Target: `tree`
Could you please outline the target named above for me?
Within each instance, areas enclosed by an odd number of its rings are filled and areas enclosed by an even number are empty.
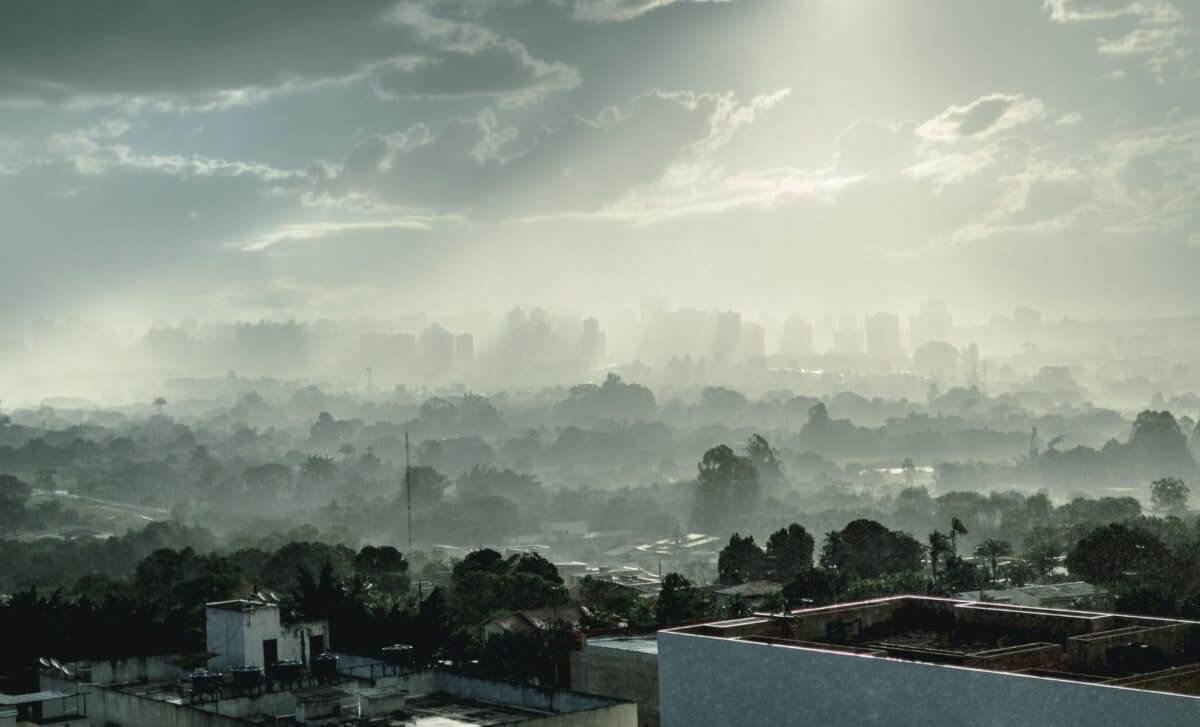
[[[1177,514],[1186,511],[1190,490],[1181,479],[1173,477],[1166,477],[1154,481],[1151,486],[1151,500],[1156,510]]]
[[[703,618],[707,611],[707,606],[701,594],[688,579],[677,573],[670,573],[665,578],[657,601],[656,612],[658,623],[662,626]]]
[[[873,578],[886,574],[920,570],[922,551],[920,543],[906,533],[890,530],[876,521],[861,519],[850,522],[842,531],[834,531],[827,534],[821,551],[820,562],[823,567],[835,569],[845,579]]]
[[[910,457],[906,457],[903,461],[901,465],[904,475],[906,484],[906,488],[911,489],[914,487],[916,467],[914,462]]]
[[[20,479],[8,474],[0,474],[0,532],[18,529],[26,524],[28,512],[26,508],[26,504],[32,492],[32,488]]]
[[[761,481],[777,486],[783,483],[785,479],[783,465],[778,453],[761,434],[753,434],[748,440],[746,446],[746,455],[754,464]]]
[[[768,563],[769,579],[782,584],[790,583],[799,573],[812,567],[815,542],[813,538],[800,524],[792,524],[769,535],[766,545],[766,555]]]
[[[436,504],[442,500],[445,490],[449,487],[450,481],[435,468],[424,466],[414,466],[409,468],[408,475],[412,490],[412,500],[414,506],[430,506]]]
[[[1093,530],[1076,544],[1067,554],[1066,564],[1072,574],[1090,582],[1111,585],[1119,584],[1132,578],[1139,578],[1154,574],[1169,562],[1170,554],[1165,545],[1155,536],[1145,531],[1120,524],[1111,524]]]
[[[391,546],[367,546],[363,547],[354,558],[355,574],[361,579],[374,585],[377,590],[396,596],[405,594],[409,587],[409,563],[397,549]]]
[[[988,560],[990,564],[990,572],[992,581],[997,581],[997,560],[1001,557],[1009,556],[1012,552],[1011,544],[1007,541],[995,539],[986,539],[978,544],[975,549],[975,555],[980,558]]]
[[[152,405],[156,408],[158,415],[162,416],[163,407],[165,407],[168,403],[166,399],[160,396],[153,399]]]
[[[956,555],[957,553],[957,539],[959,535],[964,536],[969,534],[966,527],[958,517],[952,517],[951,526],[949,536],[950,540],[951,552]]]
[[[319,455],[309,455],[301,465],[300,471],[303,477],[311,481],[327,481],[332,478],[335,471],[335,466],[334,461],[331,457]]]
[[[952,552],[952,547],[950,537],[939,531],[935,530],[928,535],[928,549],[930,561],[931,577],[932,581],[936,584],[938,580],[938,563],[941,556]]]
[[[758,472],[753,462],[747,457],[737,455],[726,445],[720,445],[707,451],[698,465],[698,475],[696,483],[693,519],[699,527],[706,530],[717,527],[721,519],[730,514],[744,514],[757,507],[761,493]]]
[[[727,546],[720,551],[718,562],[718,580],[722,585],[730,586],[764,578],[767,568],[767,557],[763,550],[755,544],[753,536],[740,537],[738,533],[733,533]]]
[[[476,465],[456,479],[456,490],[461,498],[491,496],[502,496],[526,505],[541,504],[545,497],[543,486],[535,475],[524,473],[519,473],[509,469],[500,469],[489,466],[480,466]]]
[[[1128,445],[1139,464],[1146,468],[1155,467],[1177,474],[1189,473],[1195,470],[1196,463],[1187,446],[1187,439],[1181,430],[1177,422],[1169,411],[1147,411],[1140,412],[1133,425]]]

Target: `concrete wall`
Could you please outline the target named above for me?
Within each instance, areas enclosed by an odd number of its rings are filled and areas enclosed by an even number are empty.
[[[246,633],[251,622],[250,613],[239,610],[211,607],[206,609],[206,647],[209,652],[218,655],[209,660],[209,669],[223,671],[245,665],[247,648],[246,641]],[[270,619],[266,612],[273,612],[276,632],[278,628],[278,609],[258,609],[265,615],[253,622],[257,625]]]
[[[74,663],[74,670],[81,680],[101,685],[128,683],[138,681],[158,682],[176,680],[183,676],[184,670],[170,663],[179,659],[181,655],[159,655]]]
[[[640,727],[659,727],[659,707],[658,659],[656,655],[628,650],[609,648],[587,644],[583,650],[571,652],[571,690],[613,697],[635,702],[637,706],[637,722]]]
[[[659,632],[660,709],[663,727],[699,727],[735,724],[750,727],[796,724],[833,727],[926,726],[937,724],[986,727],[1033,725],[1040,727],[1093,727],[1097,725],[1154,725],[1158,727],[1181,727],[1200,724],[1200,698],[953,667],[744,642],[671,632]]]
[[[263,641],[273,639],[277,642],[277,659],[309,662],[314,655],[309,653],[309,639],[314,635],[323,635],[325,639],[325,650],[331,649],[328,625],[324,622],[312,622],[282,626],[278,606],[269,605],[249,610],[210,607],[206,609],[206,644],[208,651],[219,655],[208,662],[209,669],[223,671],[244,666],[265,667]]]
[[[113,689],[106,689],[43,674],[40,678],[40,689],[70,692],[77,688],[86,694],[86,711],[88,720],[92,726],[103,725],[110,722],[125,727],[241,727],[249,723],[235,717],[182,707],[168,702],[143,697]]]

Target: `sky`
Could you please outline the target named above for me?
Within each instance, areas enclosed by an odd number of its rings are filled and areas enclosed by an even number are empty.
[[[531,304],[579,311],[632,309],[650,297],[675,305],[769,313],[907,311],[936,298],[969,315],[1026,305],[1083,318],[1188,314],[1200,304],[1200,20],[1200,4],[1188,0],[361,0],[350,3],[280,0],[206,2],[10,0],[0,10],[0,327],[75,315],[131,326],[176,319],[285,319],[498,309]]]

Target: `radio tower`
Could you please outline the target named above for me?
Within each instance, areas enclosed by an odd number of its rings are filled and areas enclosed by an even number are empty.
[[[406,429],[405,436],[405,486],[407,510],[407,526],[408,548],[409,558],[411,556],[413,545],[412,515],[411,478],[411,469],[409,457],[409,435]]]

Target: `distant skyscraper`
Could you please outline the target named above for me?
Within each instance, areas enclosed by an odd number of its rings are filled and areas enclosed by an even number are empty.
[[[765,331],[762,325],[754,323],[744,323],[740,332],[740,350],[741,358],[745,360],[760,359],[765,356]]]
[[[867,318],[865,325],[867,354],[873,358],[884,360],[891,360],[902,357],[904,353],[901,341],[899,317],[888,313],[878,313]]]
[[[945,304],[938,301],[931,301],[922,305],[920,312],[910,317],[910,345],[914,350],[925,343],[936,341],[941,342],[949,342],[952,328],[952,321]]]
[[[423,372],[426,376],[435,377],[441,376],[450,371],[454,363],[455,345],[454,337],[444,328],[436,323],[431,325],[422,332],[419,342],[419,351]]]
[[[469,333],[462,333],[454,336],[454,365],[460,369],[470,366],[473,362],[474,358],[474,341],[473,336]]]
[[[807,319],[793,315],[785,322],[779,351],[784,357],[801,358],[813,355],[814,351],[813,328]]]
[[[837,355],[853,355],[855,356],[863,354],[863,336],[862,331],[850,328],[842,328],[833,332],[833,339],[832,352]]]
[[[723,312],[717,313],[713,345],[713,356],[715,361],[719,363],[731,363],[740,349],[740,341],[742,329],[742,322],[740,313],[734,312]]]
[[[590,367],[598,365],[603,362],[606,356],[606,335],[600,328],[599,322],[594,318],[588,318],[583,321],[580,348],[582,357],[586,365]]]

